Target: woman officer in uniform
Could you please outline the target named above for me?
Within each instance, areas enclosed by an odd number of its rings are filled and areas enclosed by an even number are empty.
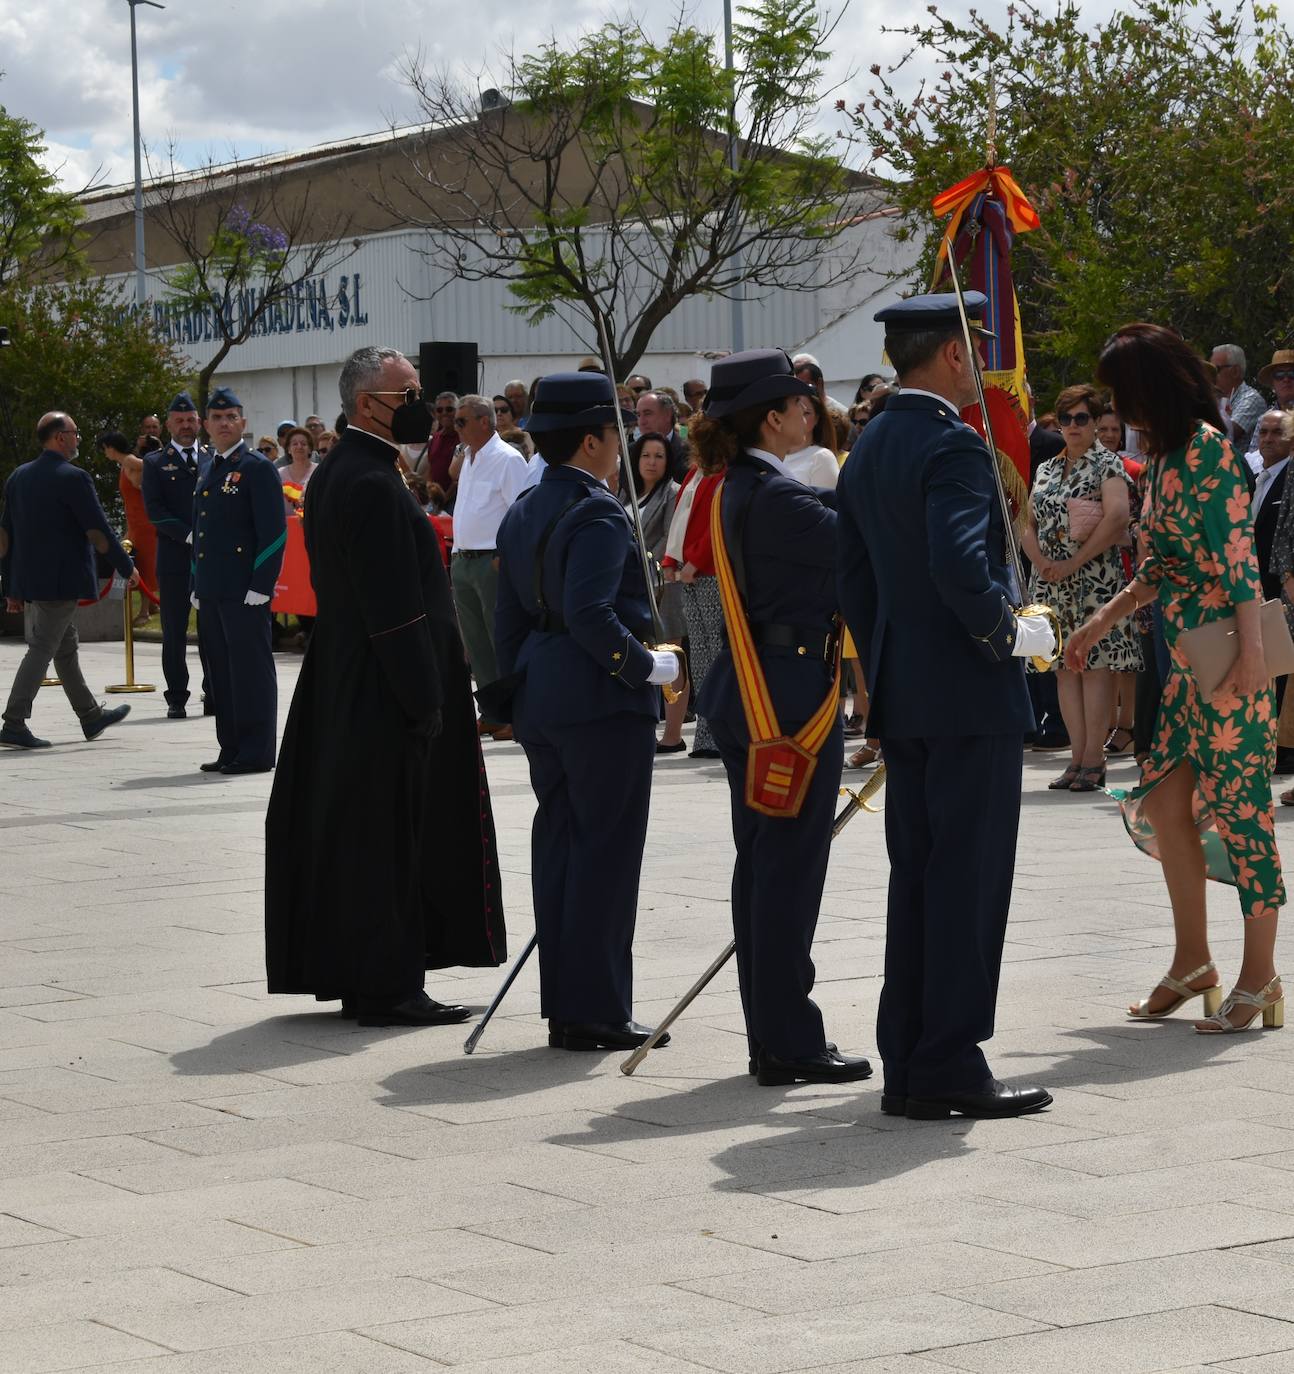
[[[652,1033],[632,1020],[632,942],[655,751],[659,684],[672,682],[679,671],[676,654],[645,648],[652,620],[630,519],[605,484],[618,465],[617,397],[611,381],[600,373],[548,375],[538,383],[527,427],[546,465],[541,480],[508,510],[496,536],[500,564],[495,629],[502,692],[510,694],[514,733],[526,752],[538,805],[532,832],[532,883],[541,970],[541,1012],[549,1019],[549,1045],[572,1050],[634,1048]]]
[[[734,933],[752,1071],[763,1085],[858,1080],[872,1072],[866,1059],[843,1056],[826,1040],[821,1013],[809,996],[815,979],[811,951],[825,876],[843,758],[837,670],[836,519],[832,494],[806,487],[782,467],[786,456],[807,446],[814,421],[811,387],[795,378],[788,355],[779,350],[753,350],[715,363],[703,413],[689,420],[689,436],[703,471],[727,474],[712,508],[713,541],[727,633],[725,646],[707,675],[696,707],[710,722],[730,783],[736,861],[732,886]]]

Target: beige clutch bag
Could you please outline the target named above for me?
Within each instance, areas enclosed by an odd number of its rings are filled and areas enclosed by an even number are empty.
[[[1235,616],[1229,616],[1180,634],[1176,642],[1193,672],[1202,695],[1208,699],[1223,681],[1238,657],[1239,652]],[[1274,678],[1294,672],[1294,647],[1281,599],[1264,601],[1261,611],[1261,632],[1268,677]]]

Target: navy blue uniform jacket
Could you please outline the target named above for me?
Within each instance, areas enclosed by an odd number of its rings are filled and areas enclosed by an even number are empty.
[[[197,472],[190,473],[180,448],[173,442],[166,447],[145,455],[143,461],[142,492],[148,517],[158,533],[157,567],[159,574],[188,576],[191,570],[192,554],[188,540],[192,527]],[[211,461],[212,454],[200,445],[194,444],[197,465]]]
[[[739,540],[745,564],[745,610],[750,623],[792,625],[827,636],[837,610],[836,571],[837,518],[834,492],[809,487],[765,459],[742,452],[728,469],[722,489],[722,515],[726,546],[731,558]],[[801,656],[794,646],[761,646],[758,651],[780,727],[788,735],[800,727],[819,707],[831,681],[831,666],[819,656]],[[744,739],[747,728],[733,661],[725,646],[704,679],[696,708],[707,718],[724,718]]]
[[[8,549],[0,564],[5,595],[24,601],[61,601],[97,599],[99,592],[94,553],[87,534],[99,530],[108,540],[108,557],[121,576],[129,577],[134,566],[109,525],[88,472],[71,464],[61,453],[46,450],[34,460],[18,467],[6,482],[0,525],[8,534]]]
[[[496,540],[500,565],[495,624],[496,653],[501,676],[523,675],[514,703],[514,721],[523,734],[528,720],[538,726],[576,724],[625,712],[657,717],[658,689],[647,684],[654,660],[641,641],[653,633],[639,555],[627,514],[607,488],[583,470],[565,465],[547,466],[539,483],[521,496],[504,516]],[[566,631],[554,632],[537,628],[536,551],[551,526],[541,574],[545,605],[564,619]]]
[[[925,395],[898,394],[863,431],[844,466],[837,495],[840,514],[840,600],[863,666],[869,693],[868,733],[885,737],[930,737],[1026,733],[1034,728],[1022,661],[1009,657],[1015,626],[1010,602],[1004,527],[987,447],[950,404]]]
[[[243,601],[248,590],[273,596],[286,540],[286,509],[277,469],[269,460],[243,443],[226,458],[214,453],[203,454],[195,491],[193,526],[194,591],[200,602],[204,598]]]

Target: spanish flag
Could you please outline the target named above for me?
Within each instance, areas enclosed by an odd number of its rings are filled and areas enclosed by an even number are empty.
[[[937,218],[949,217],[944,239],[951,239],[961,281],[967,288],[983,292],[987,299],[984,325],[997,337],[983,341],[985,396],[1004,482],[1018,517],[1027,500],[1030,470],[1028,424],[1031,418],[1019,307],[1011,272],[1011,250],[1016,234],[1039,228],[1040,217],[1006,167],[991,165],[951,187],[932,199],[932,209]],[[934,277],[936,287],[947,278],[946,241],[941,241]],[[963,410],[963,418],[983,435],[986,431],[977,404]]]

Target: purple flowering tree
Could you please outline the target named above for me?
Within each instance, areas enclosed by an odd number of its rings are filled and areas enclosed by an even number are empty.
[[[214,340],[216,349],[199,374],[197,400],[203,409],[211,380],[232,350],[252,338],[276,330],[297,306],[305,285],[313,286],[354,251],[349,213],[315,195],[309,178],[298,176],[290,165],[252,162],[206,163],[195,172],[177,169],[172,151],[168,172],[153,176],[147,195],[148,214],[168,242],[165,252],[168,297],[153,308],[172,317],[188,316],[192,337]]]

